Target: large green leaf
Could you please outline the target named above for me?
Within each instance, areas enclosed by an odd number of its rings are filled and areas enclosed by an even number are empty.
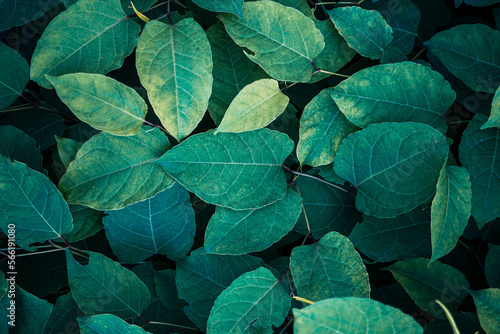
[[[8,107],[20,96],[21,96],[24,89],[29,80],[29,66],[26,60],[16,51],[2,43],[0,43],[0,59],[2,59],[0,66],[0,111]],[[0,9],[3,5],[0,1]],[[4,11],[1,12],[5,15]]]
[[[205,233],[204,247],[207,252],[212,253],[238,255],[265,250],[290,232],[295,224],[302,210],[302,201],[299,195],[293,189],[288,188],[286,195],[282,199],[271,204],[258,209],[244,210],[236,211],[228,208],[218,207],[215,213],[210,220]]]
[[[152,163],[169,149],[170,145],[166,136],[157,128],[147,130],[147,126],[143,126],[138,134],[133,136],[115,136],[106,132],[99,133],[83,144],[79,150],[74,161],[70,163],[66,172],[61,179],[58,186],[68,202],[72,204],[80,204],[100,210],[113,210],[120,209],[129,204],[144,200],[153,196],[157,193],[172,186],[174,182],[160,167]]]
[[[494,93],[500,84],[500,32],[482,24],[464,24],[438,33],[428,41],[424,43],[434,55],[435,54],[448,70],[465,83],[469,87],[476,91]]]
[[[485,259],[484,270],[487,281],[490,287],[500,288],[500,245],[488,244],[489,249]]]
[[[83,317],[79,317],[77,318],[80,329],[82,334],[143,334],[150,333],[145,331],[145,330],[138,326],[129,324],[123,320],[116,316],[111,314],[102,314],[98,315]]]
[[[360,256],[356,251],[350,241],[344,236],[336,232],[330,232],[320,240],[311,245],[301,246],[295,247],[292,251],[290,258],[290,268],[299,296],[315,302],[321,300],[329,298],[346,297],[369,297],[370,289],[368,274]]]
[[[44,15],[45,12],[57,6],[60,1],[47,1],[25,0],[22,1],[18,0],[2,0],[0,3],[0,11],[2,14],[3,18],[0,22],[0,31],[8,30],[13,27],[22,25],[31,21],[39,18]],[[27,37],[23,37],[24,40],[27,40]],[[22,31],[29,34],[24,30]]]
[[[280,281],[267,269],[263,268],[259,268],[254,271],[243,274],[231,283],[231,285],[218,296],[208,319],[207,330],[207,334],[230,333],[273,333],[272,325],[277,327],[283,323],[291,305],[291,301],[290,297]]]
[[[469,290],[469,292],[472,296],[477,309],[477,312],[481,325],[487,334],[496,334],[500,333],[500,289],[496,288],[487,289],[476,291]]]
[[[72,229],[72,218],[67,204],[53,183],[44,175],[27,167],[23,162],[11,162],[9,158],[0,155],[0,227],[6,235],[12,223],[15,227],[15,241],[18,245],[27,250],[35,250],[30,244],[57,238]]]
[[[38,42],[32,58],[31,69],[31,78],[45,88],[53,88],[52,84],[45,78],[45,73],[55,77],[63,74],[80,72],[104,74],[114,69],[121,67],[123,63],[123,59],[131,53],[136,44],[140,26],[125,15],[119,0],[105,0],[97,2],[90,0],[83,0],[78,2],[52,20],[45,30]]]
[[[82,265],[73,259],[70,251],[66,249],[66,255],[69,286],[73,297],[79,308],[87,315],[94,315],[102,313],[108,313],[113,314],[124,319],[131,318],[140,315],[150,302],[151,296],[147,288],[134,273],[99,253],[92,252],[88,251],[90,259],[87,265]]]
[[[404,288],[417,305],[433,316],[443,319],[446,318],[445,311],[434,301],[438,298],[451,312],[455,312],[466,295],[469,284],[464,275],[458,270],[437,260],[431,263],[429,259],[422,258],[412,260],[401,260],[392,265],[387,268]]]
[[[183,187],[177,184],[159,193],[154,197],[126,207],[120,210],[108,211],[103,220],[107,238],[116,256],[122,261],[136,263],[156,254],[162,254],[173,260],[178,260],[185,257],[193,244],[196,227],[194,219],[194,213],[190,201],[189,193]]]
[[[187,18],[172,26],[155,20],[148,22],[140,37],[136,53],[136,66],[142,85],[147,89],[149,100],[162,123],[172,136],[179,140],[183,139],[190,134],[201,120],[208,106],[208,102],[212,88],[212,56],[210,46],[205,33],[201,26],[191,18]]]
[[[190,191],[194,193],[206,202],[238,210],[258,208],[272,203],[282,198],[286,192],[286,180],[281,165],[293,149],[293,143],[285,134],[266,129],[260,129],[249,132],[235,133],[222,133],[214,134],[213,130],[192,136],[170,150],[154,163],[161,166],[174,178]]]
[[[312,60],[323,50],[325,44],[321,33],[315,26],[313,21],[297,10],[271,1],[245,2],[243,6],[243,18],[228,14],[219,15],[229,34],[237,44],[250,50],[245,53],[250,59],[258,64],[272,77],[280,81],[293,81],[306,82],[310,80],[313,70]]]
[[[302,309],[293,309],[294,321],[294,333],[300,334],[315,333],[319,334],[340,333],[355,333],[374,334],[383,333],[390,334],[422,334],[424,329],[410,316],[397,309],[374,300],[364,298],[346,297],[344,298],[334,298],[321,301]]]
[[[334,170],[342,178],[354,185],[357,189],[356,206],[358,210],[368,215],[373,215],[380,218],[391,218],[411,210],[430,199],[434,195],[440,170],[448,154],[448,141],[444,135],[427,124],[406,122],[404,123],[382,123],[370,125],[365,129],[350,135],[341,144],[334,161]]]
[[[382,57],[383,51],[393,40],[393,30],[387,23],[380,13],[374,10],[368,10],[355,6],[341,7],[328,11],[331,19],[339,32],[346,40],[349,46],[357,51],[361,56],[373,59],[378,59]]]
[[[222,120],[215,133],[222,132],[241,132],[259,129],[268,125],[280,115],[283,113],[289,102],[289,98],[283,94],[277,81],[272,79],[261,79],[250,84],[244,87],[233,100],[226,111]]]
[[[22,131],[15,127],[6,125],[8,126],[0,126],[0,154],[14,160],[24,163],[33,170],[42,171],[42,156],[35,140]]]
[[[470,177],[466,169],[462,167],[452,166],[444,166],[441,171],[437,186],[436,194],[432,202],[431,217],[432,255],[431,262],[447,254],[452,251],[466,227],[471,214],[471,207],[472,195]]]
[[[412,62],[403,62],[375,66],[364,69],[357,72],[330,91],[335,101],[348,120],[362,128],[372,123],[391,122],[416,122],[429,124],[445,134],[447,125],[443,115],[455,100],[456,96],[449,83],[438,73],[425,66]]]
[[[468,125],[462,136],[459,148],[460,161],[469,172],[472,185],[472,215],[478,223],[479,229],[489,222],[500,216],[500,180],[500,154],[498,154],[500,147],[500,129],[496,128],[480,129],[487,119],[485,115],[481,114],[477,114]]]
[[[500,87],[498,87],[493,98],[491,110],[490,115],[487,122],[481,126],[482,130],[493,127],[500,128]]]
[[[242,9],[244,0],[192,0],[195,4],[209,11],[216,12],[221,12],[234,14],[240,17],[242,16]]]
[[[15,327],[10,332],[22,334],[42,334],[45,326],[54,307],[52,304],[45,300],[41,299],[26,291],[18,286],[16,286],[15,293]]]
[[[342,113],[326,90],[322,90],[305,108],[300,119],[300,125],[299,140],[297,148],[297,156],[302,166],[303,165],[315,166],[326,165],[332,162],[341,143],[346,136],[358,129],[358,128],[348,121]]]
[[[114,79],[100,74],[78,73],[74,73],[55,77],[46,76],[50,83],[54,86],[59,97],[79,119],[89,124],[93,127],[100,130],[104,130],[116,135],[132,135],[138,133],[144,121],[147,111],[147,105],[137,92],[133,89],[126,86]]]

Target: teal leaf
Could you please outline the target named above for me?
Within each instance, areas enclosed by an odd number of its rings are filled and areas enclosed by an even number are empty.
[[[76,205],[69,205],[70,211],[73,218],[73,229],[67,233],[63,234],[63,238],[69,243],[72,243],[77,241],[82,240],[93,235],[99,231],[103,228],[102,220],[104,212],[95,210],[84,206]]]
[[[241,132],[254,130],[262,128],[268,125],[284,112],[289,102],[289,98],[283,94],[277,81],[273,79],[261,79],[246,86],[239,92],[228,107],[220,124],[214,133],[225,132]]]
[[[291,299],[284,287],[268,269],[264,268],[259,268],[254,271],[243,274],[231,283],[231,285],[218,296],[210,313],[207,326],[207,334],[226,333],[241,333],[245,332],[266,333],[273,333],[272,326],[278,326],[282,324],[291,306]]]
[[[53,88],[52,84],[45,78],[46,74],[53,76],[59,76],[63,74],[80,72],[104,74],[122,66],[124,58],[132,52],[136,44],[140,26],[125,15],[119,0],[105,0],[98,3],[92,0],[83,0],[76,3],[53,19],[47,27],[38,42],[32,58],[31,69],[31,79],[45,88]]]
[[[363,213],[381,218],[391,218],[411,210],[430,199],[434,195],[440,170],[443,165],[448,154],[448,141],[444,135],[427,124],[406,122],[404,123],[385,123],[373,124],[362,130],[349,135],[341,144],[334,162],[334,171],[342,178],[354,185],[357,189],[356,208]]]
[[[138,134],[133,136],[115,136],[105,132],[99,133],[83,144],[79,150],[74,161],[70,163],[66,172],[60,180],[58,187],[70,204],[79,204],[100,210],[115,210],[146,199],[152,197],[157,193],[172,186],[174,182],[160,167],[152,163],[169,149],[170,145],[166,136],[157,128],[147,130],[147,126],[143,126]]]
[[[500,129],[496,128],[489,128],[481,131],[482,126],[486,121],[486,116],[481,114],[477,114],[468,125],[462,136],[459,148],[460,161],[469,172],[472,185],[472,215],[477,222],[479,229],[489,222],[500,216],[500,182],[500,154],[497,153],[500,149]]]
[[[28,0],[24,1],[14,0],[4,0],[0,2],[0,12],[2,13],[3,19],[0,24],[0,31],[8,30],[13,27],[25,25],[24,24],[39,18],[43,16],[45,12],[57,6],[60,1],[44,1]]]
[[[29,66],[26,60],[18,52],[2,43],[0,43],[0,56],[2,60],[0,64],[0,111],[4,110],[12,104],[18,97],[22,95],[24,89],[29,80]],[[4,16],[6,11],[2,10]],[[4,6],[0,3],[0,8]]]
[[[487,122],[481,126],[481,130],[494,127],[499,128],[500,128],[500,87],[497,89],[493,98],[491,110],[490,115]]]
[[[344,236],[336,232],[330,232],[320,240],[310,245],[294,247],[290,257],[290,269],[293,277],[294,283],[297,288],[299,296],[314,302],[329,298],[352,297],[369,298],[370,290],[370,286],[368,278],[368,274],[360,256],[356,251],[350,241]]]
[[[76,321],[78,315],[81,315],[81,311],[79,310],[77,305],[72,296],[71,293],[66,293],[66,294],[59,296],[56,301],[55,305],[43,329],[43,333],[46,334],[64,333],[72,329],[76,330],[77,326]]]
[[[239,18],[233,15],[223,14],[219,15],[228,33],[237,44],[250,50],[251,53],[244,52],[250,59],[260,65],[270,76],[279,81],[291,81],[306,82],[310,80],[313,70],[312,60],[322,51],[325,45],[323,35],[315,26],[313,21],[297,10],[272,1],[266,2],[245,2],[243,6],[243,17]]]
[[[254,209],[270,204],[282,198],[286,192],[286,178],[281,166],[292,150],[294,145],[287,135],[267,129],[260,129],[249,132],[235,133],[221,133],[215,134],[211,131],[192,136],[170,150],[154,163],[161,166],[174,178],[185,187],[206,202],[217,205],[231,208],[235,210]]]
[[[436,194],[432,202],[431,213],[432,258],[431,262],[447,254],[452,251],[466,227],[471,215],[471,208],[472,194],[470,176],[466,169],[462,167],[450,166],[443,166],[437,185],[437,189]]]
[[[334,171],[333,167],[333,163],[329,163],[331,164],[319,166],[313,169],[318,171],[320,176],[324,179],[330,182],[335,183],[340,185],[344,185],[345,181],[345,180],[339,177]]]
[[[476,7],[481,7],[490,6],[496,4],[500,2],[500,0],[465,0],[465,3],[468,5]]]
[[[14,331],[11,328],[11,332],[23,334],[42,334],[44,326],[45,326],[54,307],[52,304],[45,300],[41,299],[26,291],[18,286],[16,286],[15,293],[15,315],[16,315]]]
[[[0,155],[0,226],[3,232],[7,234],[10,224],[15,224],[15,241],[18,245],[27,250],[35,250],[36,248],[29,246],[33,243],[57,238],[72,229],[72,218],[67,204],[53,183],[43,174],[28,168],[25,164],[18,162],[11,162],[9,158]]]
[[[476,307],[478,316],[482,327],[486,332],[488,334],[496,334],[500,333],[500,289],[496,288],[490,288],[486,289],[477,291],[469,290],[469,292],[472,296],[474,300]]]
[[[349,46],[357,51],[361,56],[373,59],[378,59],[382,57],[383,51],[393,40],[393,29],[387,23],[380,13],[374,10],[368,10],[355,6],[341,7],[328,11],[331,19],[339,32],[346,40]]]
[[[400,63],[386,64],[366,68],[357,72],[330,91],[339,108],[352,123],[363,128],[372,123],[391,122],[415,122],[428,124],[445,133],[447,128],[446,122],[443,116],[455,100],[456,96],[449,83],[438,73],[425,66],[411,62],[404,62]]]
[[[470,25],[464,24],[452,28],[448,30],[442,31],[433,36],[430,40],[424,43],[434,55],[436,55],[439,59],[449,71],[464,82],[467,86],[476,91],[494,93],[498,87],[500,82],[500,32],[482,24],[474,24]]]
[[[87,265],[82,265],[73,259],[70,251],[66,249],[66,255],[69,286],[73,297],[79,308],[87,315],[94,315],[102,313],[109,313],[124,319],[135,317],[140,315],[150,302],[151,296],[146,286],[134,273],[99,253],[92,252],[88,251],[90,259]]]
[[[396,280],[401,284],[416,304],[431,315],[441,319],[447,319],[444,310],[434,301],[438,298],[452,313],[456,312],[458,307],[466,295],[469,284],[464,275],[458,270],[437,260],[431,263],[429,259],[422,258],[412,260],[401,260],[386,268],[391,271]]]
[[[37,171],[42,171],[42,156],[35,140],[22,131],[15,127],[7,125],[5,126],[0,126],[0,154],[11,159],[24,163],[30,168]]]
[[[349,134],[359,129],[348,121],[333,100],[327,90],[322,90],[318,95],[311,100],[304,109],[300,119],[300,125],[299,140],[297,148],[297,157],[302,165],[317,166],[331,164],[341,143]]]
[[[143,334],[150,333],[145,331],[145,330],[138,326],[129,324],[123,320],[116,316],[111,314],[101,314],[99,315],[80,317],[77,318],[80,329],[82,334]]]
[[[323,300],[307,307],[302,309],[293,309],[294,321],[294,333],[300,334],[313,333],[323,334],[332,333],[363,333],[370,334],[385,333],[397,334],[401,333],[412,334],[422,334],[424,329],[410,316],[397,309],[374,300],[364,298],[346,297],[344,298],[335,298]]]
[[[133,135],[138,133],[144,121],[147,111],[147,105],[137,92],[114,79],[100,74],[80,73],[73,73],[64,75],[57,77],[46,76],[47,80],[54,86],[59,97],[79,119],[97,129],[104,130],[116,135]]]
[[[500,245],[488,244],[489,249],[485,259],[484,270],[487,281],[490,287],[496,288],[500,288],[500,270],[499,272],[500,264]]]
[[[216,12],[220,12],[233,14],[239,16],[237,17],[242,17],[243,13],[242,14],[243,0],[192,0],[196,5],[209,11]]]
[[[59,157],[65,168],[67,169],[69,165],[75,158],[79,149],[84,143],[71,139],[67,138],[62,138],[55,136],[57,147]]]
[[[289,187],[286,194],[283,198],[271,204],[258,209],[244,210],[236,211],[228,208],[218,207],[215,213],[209,221],[205,234],[204,246],[206,251],[210,253],[227,254],[236,255],[265,250],[285,236],[289,232],[290,232],[297,221],[302,210],[302,201],[298,193]]]
[[[193,243],[196,227],[194,219],[194,212],[190,202],[189,192],[177,183],[171,187],[157,194],[152,198],[128,206],[119,210],[108,211],[103,221],[107,238],[115,255],[122,261],[130,263],[136,263],[156,254],[162,254],[173,260],[179,260],[186,256]]]
[[[383,64],[396,63],[408,61],[408,57],[406,57],[398,48],[391,46],[389,46],[384,50],[382,58],[380,59],[380,63]]]
[[[294,8],[298,10],[306,16],[312,18],[313,16],[313,12],[308,3],[307,0],[272,0],[275,2],[282,4],[282,5]]]
[[[156,114],[170,134],[178,140],[182,140],[192,132],[201,120],[207,108],[212,89],[212,56],[209,42],[202,27],[191,18],[186,18],[172,26],[155,20],[147,23],[139,39],[136,54],[136,66],[141,83],[148,92],[149,100]]]

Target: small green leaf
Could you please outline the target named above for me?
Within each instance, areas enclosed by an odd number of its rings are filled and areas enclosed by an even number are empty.
[[[490,115],[487,122],[481,126],[481,130],[494,127],[499,128],[500,128],[500,87],[497,89],[493,98],[491,110]]]
[[[72,139],[66,138],[62,138],[55,136],[57,147],[59,157],[65,168],[67,169],[69,165],[75,158],[79,149],[82,145],[84,144],[80,142]]]
[[[229,13],[239,16],[237,17],[242,17],[242,9],[244,0],[192,0],[196,5],[209,11],[216,12],[220,12]]]
[[[72,296],[71,293],[66,293],[66,294],[59,296],[56,301],[55,305],[43,329],[43,334],[48,334],[63,333],[72,329],[76,330],[77,326],[76,321],[78,315],[81,315],[81,311],[79,310],[77,305]]]
[[[469,290],[469,292],[472,296],[477,309],[477,312],[481,325],[487,334],[496,334],[500,333],[500,289],[496,288],[490,288],[486,289],[477,291]]]
[[[500,2],[500,0],[465,0],[465,3],[468,5],[476,7],[481,7],[490,6],[496,4]]]
[[[145,331],[145,330],[138,326],[129,324],[123,320],[116,316],[111,314],[101,314],[99,315],[80,317],[77,318],[80,329],[82,334],[143,334],[150,333]]]
[[[5,126],[0,126],[0,154],[11,159],[24,163],[30,168],[37,171],[42,171],[42,156],[35,140],[22,131],[15,127],[7,125]]]
[[[26,60],[18,52],[2,43],[0,43],[0,58],[2,61],[0,64],[0,111],[10,106],[22,93],[29,80],[29,66]],[[8,17],[3,9],[2,9],[2,17]],[[4,5],[0,3],[0,9]]]
[[[489,249],[485,259],[484,270],[487,281],[490,287],[496,288],[500,288],[500,245],[488,244]]]
[[[45,300],[41,299],[26,291],[18,286],[16,286],[15,293],[15,331],[10,331],[21,334],[42,334],[44,326],[45,326],[54,307],[52,304]]]
[[[68,243],[72,243],[86,238],[92,236],[103,228],[102,219],[105,212],[94,210],[85,206],[75,205],[69,205],[70,211],[73,218],[73,224],[74,226],[72,230],[64,234],[63,233],[63,237]]]

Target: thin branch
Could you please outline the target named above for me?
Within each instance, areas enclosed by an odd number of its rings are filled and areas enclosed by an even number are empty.
[[[197,328],[196,328],[180,325],[169,323],[153,321],[149,321],[146,325],[152,324],[161,325],[169,326],[186,329],[197,331],[201,331]]]
[[[295,171],[285,166],[281,166],[284,170],[293,174],[308,177],[314,179],[320,182],[324,183],[340,190],[344,192],[349,193],[349,191],[338,185],[328,181],[324,180],[313,175],[308,174]]]

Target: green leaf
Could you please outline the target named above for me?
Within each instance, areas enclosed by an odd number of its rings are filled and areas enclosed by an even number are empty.
[[[125,15],[119,0],[104,0],[97,3],[92,0],[83,0],[76,3],[53,19],[47,27],[38,42],[32,58],[31,69],[31,78],[44,88],[53,88],[52,84],[45,78],[46,74],[53,76],[59,76],[63,74],[80,72],[104,74],[114,69],[122,67],[123,59],[131,53],[136,44],[140,26]]]
[[[493,98],[491,110],[490,115],[487,122],[481,126],[481,130],[483,130],[487,128],[491,128],[493,127],[500,128],[500,87],[497,89]]]
[[[430,314],[438,318],[447,319],[443,309],[434,301],[438,298],[453,314],[466,296],[469,284],[464,275],[458,270],[450,266],[437,261],[432,262],[428,259],[422,258],[412,260],[401,260],[386,268],[391,271],[395,278],[404,288],[417,305]]]
[[[466,169],[462,167],[450,166],[443,166],[437,185],[437,189],[436,194],[432,202],[431,215],[432,256],[431,262],[447,254],[452,251],[466,227],[471,214],[471,207],[472,195],[470,177]]]
[[[8,30],[13,27],[25,25],[24,24],[39,18],[43,16],[45,12],[57,6],[60,1],[45,1],[27,0],[23,1],[15,0],[2,0],[0,3],[0,10],[3,18],[0,22],[0,31]],[[28,37],[23,37],[26,41]],[[25,33],[29,36],[31,35]]]
[[[311,19],[314,15],[312,10],[309,6],[307,0],[272,0],[275,2],[282,4],[282,5],[294,8],[298,10],[306,16],[311,17]]]
[[[147,288],[134,273],[99,253],[87,251],[90,258],[87,265],[82,265],[73,259],[70,251],[66,249],[66,255],[69,286],[73,297],[79,308],[87,315],[94,315],[102,313],[110,313],[122,318],[127,319],[140,315],[150,302],[151,296]]]
[[[460,161],[469,172],[472,185],[472,215],[477,222],[479,229],[489,222],[500,216],[500,182],[500,154],[497,153],[500,149],[500,129],[496,128],[491,128],[483,130],[480,129],[486,121],[486,116],[481,114],[477,114],[468,125],[462,136],[459,148]]]
[[[387,23],[379,12],[372,10],[368,10],[355,6],[341,7],[328,11],[331,19],[339,32],[346,40],[349,46],[357,51],[361,56],[373,59],[378,59],[382,57],[383,50],[390,44],[393,39],[393,29]]]
[[[172,186],[174,182],[160,167],[152,163],[169,149],[170,145],[166,136],[157,128],[147,130],[147,126],[143,126],[138,134],[133,136],[115,136],[105,132],[99,133],[83,144],[79,150],[74,161],[70,163],[66,172],[61,179],[58,187],[70,204],[79,204],[100,210],[113,210],[120,209],[130,204],[152,197],[157,193]],[[89,187],[93,191],[88,191]]]
[[[67,138],[62,138],[55,136],[57,147],[59,157],[65,168],[67,169],[69,165],[75,158],[79,149],[84,143],[71,139]]]
[[[30,168],[37,171],[42,171],[42,156],[35,140],[22,131],[12,126],[6,125],[8,126],[0,126],[0,154],[9,158],[26,164]]]
[[[228,33],[237,44],[250,50],[245,53],[250,59],[260,65],[270,76],[279,81],[291,81],[306,82],[310,80],[314,68],[311,62],[323,49],[325,45],[322,34],[315,26],[313,21],[297,10],[271,1],[259,2],[244,2],[242,18],[227,14],[219,15]]]
[[[289,102],[289,98],[283,94],[277,81],[272,79],[261,79],[250,84],[244,87],[233,100],[226,111],[220,124],[214,133],[225,132],[241,132],[254,130],[262,128],[268,125],[280,115],[283,113]]]
[[[45,300],[39,298],[26,291],[18,286],[16,286],[15,295],[15,312],[16,318],[14,331],[10,331],[21,334],[43,334],[43,329],[54,307],[52,304]]]
[[[297,148],[297,156],[302,166],[303,165],[315,166],[326,165],[332,162],[341,143],[349,134],[359,129],[348,121],[337,106],[329,94],[327,90],[322,90],[305,108],[300,119],[300,123],[299,142]]]
[[[465,0],[465,3],[468,5],[476,7],[481,7],[490,6],[496,4],[500,2],[499,0]]]
[[[286,192],[286,179],[281,166],[293,148],[293,143],[285,134],[266,129],[260,129],[249,132],[235,133],[221,133],[215,134],[211,131],[192,136],[170,150],[155,162],[164,168],[168,173],[185,187],[206,202],[238,210],[259,208],[272,203],[282,198]]]
[[[406,57],[398,48],[391,46],[389,46],[384,50],[382,58],[380,59],[380,63],[383,64],[396,63],[408,61],[408,57]]]
[[[351,297],[360,297],[369,298],[370,290],[370,286],[368,278],[368,274],[360,256],[356,251],[351,243],[347,238],[336,232],[330,232],[320,240],[311,245],[301,246],[295,247],[292,251],[290,258],[290,268],[299,296],[305,298],[314,302],[328,298]]]
[[[387,218],[381,219],[371,216],[363,216],[363,222],[355,226],[349,237],[349,238],[356,248],[365,255],[377,262],[388,262],[401,259],[410,259],[431,255],[430,214],[430,210],[422,210],[419,206],[413,210],[407,213],[399,215],[394,218]]]
[[[487,334],[496,334],[500,333],[500,289],[496,288],[487,289],[476,291],[469,290],[469,292],[472,296],[477,309],[477,312],[481,325]]]
[[[100,74],[78,73],[64,75],[57,77],[46,76],[47,80],[54,86],[59,97],[79,119],[89,124],[93,127],[100,130],[104,130],[116,135],[133,135],[139,132],[147,112],[147,105],[136,91],[113,79]]]
[[[116,316],[111,314],[102,314],[98,315],[83,317],[79,317],[77,318],[80,329],[82,334],[143,334],[150,333],[145,331],[145,330],[138,326],[129,324],[123,320]]]
[[[189,192],[177,183],[171,187],[146,200],[126,207],[120,210],[108,211],[103,220],[107,238],[115,255],[122,261],[130,263],[136,263],[144,260],[156,254],[162,254],[173,260],[179,260],[186,256],[193,243],[196,227],[194,219],[194,212],[190,202]]]
[[[2,61],[0,64],[0,111],[10,106],[18,97],[22,95],[24,89],[29,80],[29,66],[26,60],[18,52],[2,43],[0,43],[0,58]],[[2,10],[4,16],[6,11]],[[0,3],[0,8],[4,6]],[[1,28],[2,24],[0,24],[0,32]]]
[[[136,53],[136,67],[142,84],[148,92],[148,96],[156,114],[170,134],[178,140],[182,140],[192,132],[203,117],[207,108],[212,86],[212,58],[210,46],[205,33],[201,26],[191,18],[187,18],[172,26],[158,21],[151,21],[147,23],[140,37]]]
[[[424,43],[432,53],[436,55],[439,59],[450,72],[460,79],[469,87],[476,91],[494,93],[500,82],[500,57],[497,56],[500,51],[500,31],[494,30],[483,24],[463,24],[447,30],[439,32],[428,41]]]
[[[43,329],[43,333],[46,334],[64,333],[71,330],[71,329],[75,330],[78,328],[76,322],[77,316],[82,314],[80,310],[79,310],[77,305],[72,296],[71,293],[66,293],[66,294],[59,296],[56,301],[55,305]]]
[[[496,288],[500,288],[500,277],[499,273],[500,263],[500,245],[488,244],[489,249],[485,259],[484,270],[487,281],[490,287]]]
[[[6,235],[11,225],[15,225],[15,242],[24,249],[32,251],[37,249],[29,245],[36,242],[42,242],[56,238],[72,229],[72,218],[67,204],[53,183],[42,173],[32,170],[22,163],[18,162],[11,162],[9,158],[0,155],[0,227]]]
[[[277,327],[283,323],[291,305],[290,297],[280,281],[267,269],[263,268],[259,268],[254,271],[246,273],[242,275],[232,282],[230,286],[219,295],[216,300],[208,320],[207,329],[207,334],[218,333],[241,333],[245,332],[260,333],[273,333],[272,325]]]
[[[362,298],[348,297],[343,298],[335,298],[323,300],[300,310],[298,309],[293,309],[294,321],[294,333],[300,334],[313,333],[323,334],[332,333],[364,333],[368,334],[387,333],[397,334],[401,333],[412,334],[422,334],[424,329],[410,316],[397,309],[374,300]]]
[[[196,5],[209,11],[216,12],[230,13],[239,16],[237,17],[242,17],[243,13],[242,14],[243,0],[192,0]]]
[[[411,210],[430,199],[434,195],[440,170],[443,165],[448,154],[448,142],[445,136],[427,124],[406,122],[404,123],[383,123],[370,125],[365,129],[350,135],[341,143],[334,162],[334,171],[342,178],[354,185],[357,189],[356,208],[363,213],[381,218],[391,218]]]
[[[70,211],[73,218],[73,224],[74,226],[72,230],[64,234],[63,233],[63,237],[68,243],[72,243],[86,238],[92,236],[103,228],[102,219],[105,212],[94,210],[85,206],[75,205],[69,205]]]
[[[227,254],[236,255],[265,250],[273,244],[277,242],[292,230],[302,210],[302,201],[298,193],[289,187],[286,194],[282,199],[271,204],[258,209],[244,210],[236,211],[228,208],[218,207],[215,213],[209,221],[205,234],[204,246],[206,251],[210,253]]]
[[[351,122],[363,128],[372,123],[391,122],[415,122],[428,124],[445,133],[447,125],[443,115],[455,100],[456,96],[449,83],[438,73],[425,66],[411,62],[402,62],[375,66],[360,70],[334,88],[329,91],[340,109]]]

